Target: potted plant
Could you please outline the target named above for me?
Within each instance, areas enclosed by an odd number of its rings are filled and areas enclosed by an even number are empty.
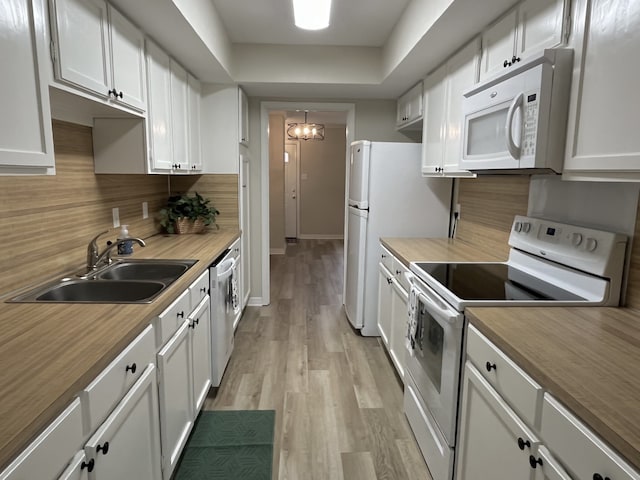
[[[219,228],[215,223],[215,216],[220,213],[216,208],[210,205],[210,200],[195,192],[193,196],[186,194],[170,196],[168,200],[167,207],[160,210],[160,224],[169,234],[176,233],[180,234],[189,233],[200,233],[204,231],[205,227],[212,224]]]

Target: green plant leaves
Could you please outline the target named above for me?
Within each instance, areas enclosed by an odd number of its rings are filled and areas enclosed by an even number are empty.
[[[193,196],[186,194],[169,196],[167,204],[167,207],[160,210],[160,225],[169,233],[175,233],[175,222],[181,218],[186,218],[194,221],[200,217],[206,225],[215,224],[215,216],[219,214],[218,210],[210,204],[210,200],[195,192]]]

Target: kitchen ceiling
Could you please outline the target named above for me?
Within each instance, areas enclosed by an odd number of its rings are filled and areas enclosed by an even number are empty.
[[[293,15],[292,0],[212,0],[232,43],[241,44],[319,45],[382,47],[410,0],[333,0],[329,28],[318,31],[304,31],[295,27]]]
[[[240,84],[249,96],[300,100],[315,99],[395,99],[415,84],[516,2],[516,0],[351,0],[333,0],[330,28],[323,31],[302,31],[293,26],[292,0],[110,0],[113,4],[203,83]]]

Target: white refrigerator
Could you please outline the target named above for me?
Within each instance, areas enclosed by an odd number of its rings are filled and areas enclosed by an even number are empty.
[[[380,237],[432,237],[443,238],[447,236],[449,227],[452,180],[444,178],[425,178],[421,176],[421,144],[360,141],[351,143],[348,196],[348,214],[345,229],[345,275],[344,302],[346,315],[354,328],[359,329],[364,336],[379,336],[377,322],[379,241]]]

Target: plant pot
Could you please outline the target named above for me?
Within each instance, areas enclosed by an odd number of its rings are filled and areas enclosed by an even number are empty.
[[[205,228],[204,221],[200,218],[196,219],[195,221],[190,219],[185,218],[181,218],[175,222],[175,232],[178,234],[196,234],[204,232]]]

